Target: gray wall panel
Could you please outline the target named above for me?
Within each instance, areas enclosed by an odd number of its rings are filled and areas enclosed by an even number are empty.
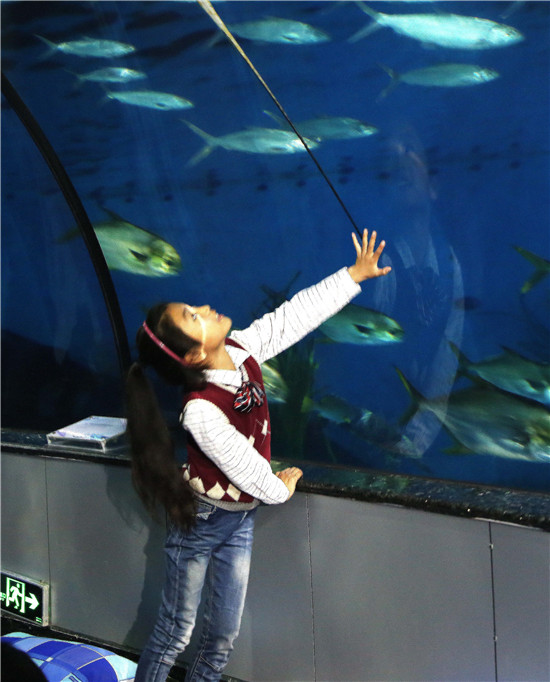
[[[46,484],[46,460],[22,455],[2,454],[1,494],[2,504],[2,568],[36,580],[48,581],[49,575],[47,503]]]
[[[494,657],[488,524],[403,509],[324,497],[313,497],[311,503],[311,529],[315,639],[318,682],[417,681],[422,682],[460,680],[487,682],[494,679]]]
[[[314,680],[310,557],[309,552],[307,496],[297,494],[287,503],[281,506],[261,507],[257,516],[250,582],[241,631],[227,672],[241,679],[257,682],[307,682]]]
[[[492,536],[494,549],[495,611],[496,619],[498,682],[548,682],[550,678],[550,533],[496,524],[492,524]]]
[[[162,549],[164,530],[145,522],[132,489],[128,468],[106,467],[92,463],[56,460],[49,460],[48,471],[52,607],[52,619],[59,627],[108,641],[125,643],[130,646],[141,645],[149,631],[150,621],[144,614],[156,609],[158,598],[151,585],[157,581],[151,577],[162,573]]]

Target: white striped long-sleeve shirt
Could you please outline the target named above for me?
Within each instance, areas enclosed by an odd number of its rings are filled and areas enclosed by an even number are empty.
[[[237,370],[206,370],[206,380],[235,393],[242,381],[240,366],[250,354],[260,364],[286,350],[340,310],[362,290],[353,280],[345,267],[317,284],[301,291],[277,308],[254,322],[246,329],[232,332],[229,337],[244,348],[226,347]],[[229,421],[223,412],[211,402],[199,398],[187,402],[182,417],[183,428],[190,432],[203,453],[208,456],[237,488],[266,504],[275,504],[286,502],[290,493],[284,484],[272,471],[269,463]]]

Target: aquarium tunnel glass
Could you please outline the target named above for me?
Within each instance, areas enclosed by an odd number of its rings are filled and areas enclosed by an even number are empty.
[[[85,211],[104,256],[132,357],[135,333],[151,304],[172,300],[211,305],[241,328],[303,288],[355,261],[352,232],[375,229],[387,243],[381,263],[393,267],[390,275],[363,283],[362,293],[327,324],[263,368],[272,419],[273,458],[535,491],[550,491],[550,168],[549,164],[550,2],[344,2],[320,1],[134,2],[1,2],[2,70],[55,152]],[[2,427],[47,432],[92,414],[124,414],[120,349],[98,272],[61,186],[6,95],[2,96]],[[178,428],[179,395],[161,392],[164,410],[175,432]]]

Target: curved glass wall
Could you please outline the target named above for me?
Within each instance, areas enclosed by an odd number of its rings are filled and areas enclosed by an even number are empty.
[[[216,2],[213,6],[305,139],[326,178],[299,144],[278,107],[243,58],[197,2],[2,2],[2,67],[54,146],[89,214],[110,269],[131,340],[148,307],[162,299],[210,304],[243,326],[296,291],[353,262],[352,225],[376,230],[388,242],[382,262],[393,266],[390,276],[363,284],[363,293],[333,321],[271,364],[266,378],[272,414],[275,458],[303,460],[530,490],[550,490],[550,308],[549,163],[550,3],[537,2]],[[29,400],[28,342],[46,353],[43,392],[60,391],[55,378],[59,352],[77,364],[87,380],[68,374],[65,382],[79,416],[120,411],[120,379],[105,310],[82,239],[70,235],[75,223],[10,109],[3,106],[3,330],[17,339],[13,349],[4,342],[4,364],[21,368],[25,381],[12,381],[2,405]],[[57,428],[66,419],[51,402],[47,428]],[[175,426],[177,400],[172,393],[164,401]],[[89,384],[98,380],[104,402],[94,403]],[[30,402],[29,427],[42,408]]]

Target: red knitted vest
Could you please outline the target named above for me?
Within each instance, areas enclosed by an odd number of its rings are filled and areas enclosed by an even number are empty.
[[[254,408],[248,413],[239,412],[233,409],[234,393],[209,382],[204,389],[186,394],[183,401],[183,408],[190,401],[196,399],[206,400],[216,405],[227,417],[233,426],[246,437],[268,462],[271,458],[270,444],[271,434],[267,398],[262,405]],[[186,476],[194,490],[212,499],[236,502],[252,502],[254,497],[236,488],[219,468],[202,452],[191,434],[187,433],[188,466]],[[249,379],[257,382],[263,387],[261,367],[250,355],[244,363]],[[240,348],[242,346],[227,338],[226,344]]]

